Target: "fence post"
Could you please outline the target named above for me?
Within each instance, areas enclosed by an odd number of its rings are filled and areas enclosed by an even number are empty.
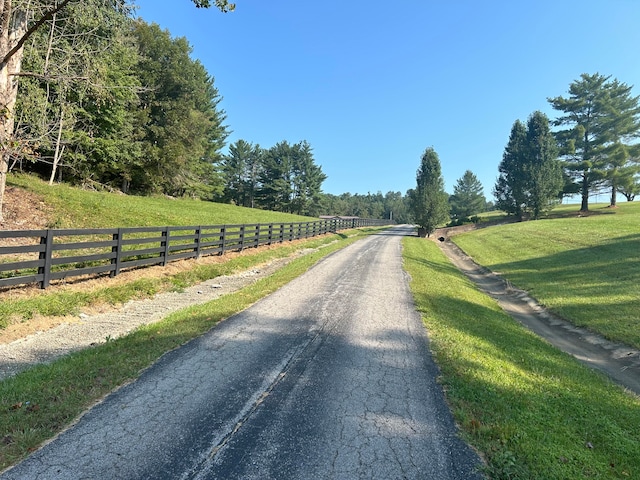
[[[255,234],[255,245],[254,245],[256,248],[260,246],[260,235],[261,225],[259,224],[256,225]]]
[[[162,263],[161,261],[162,266],[166,266],[168,262],[169,253],[170,239],[169,240],[170,232],[170,227],[164,227],[164,230],[162,232],[162,237],[165,239],[161,241],[161,247],[164,247],[164,251],[160,253],[163,258]]]
[[[45,245],[45,251],[39,253],[39,259],[44,260],[44,265],[38,268],[38,274],[43,274],[43,278],[40,284],[40,288],[45,289],[49,286],[52,261],[53,232],[51,229],[48,229],[44,237],[41,237],[40,242],[41,245]]]
[[[120,269],[122,257],[122,250],[123,230],[122,228],[118,228],[117,232],[113,234],[113,240],[117,242],[116,245],[112,246],[112,253],[116,253],[116,257],[111,260],[111,264],[115,264],[115,268],[110,273],[110,277],[114,277],[120,273]]]
[[[220,256],[224,255],[225,250],[226,232],[226,225],[220,228],[220,237],[219,239],[221,243],[220,248]]]
[[[196,246],[194,250],[196,253],[196,258],[200,258],[201,254],[201,249],[200,245],[201,241],[201,234],[202,226],[198,226],[195,231],[196,238],[195,239]]]
[[[269,224],[268,235],[268,245],[270,245],[272,244],[273,230],[273,224],[271,223]]]
[[[239,234],[240,246],[240,251],[242,251],[244,250],[245,238],[245,227],[243,224],[240,228]]]

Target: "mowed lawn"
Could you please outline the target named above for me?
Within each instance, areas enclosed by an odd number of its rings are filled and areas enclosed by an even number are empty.
[[[562,207],[559,212],[568,216],[492,227],[454,236],[452,240],[478,263],[501,274],[515,286],[527,291],[542,304],[569,321],[597,332],[612,340],[624,342],[640,349],[640,203],[623,203],[615,210],[599,205],[593,206],[591,215],[577,216],[577,206]]]
[[[640,478],[640,398],[627,392],[603,375],[588,368],[538,337],[502,311],[497,302],[477,289],[475,285],[453,266],[434,242],[408,236],[404,241],[404,265],[411,277],[411,286],[417,307],[428,330],[430,345],[441,371],[440,380],[450,406],[466,440],[478,450],[487,463],[485,472],[490,479],[528,480],[623,479]],[[558,249],[555,258],[562,258],[562,249]],[[531,222],[535,227],[543,222]]]

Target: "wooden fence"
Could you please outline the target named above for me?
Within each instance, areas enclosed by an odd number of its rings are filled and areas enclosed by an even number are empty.
[[[229,252],[332,233],[349,228],[386,225],[389,220],[353,219],[331,219],[310,222],[234,225],[151,227],[104,229],[59,229],[0,231],[0,240],[7,239],[0,248],[0,287],[36,283],[42,288],[47,288],[52,280],[88,275],[103,275],[108,273],[111,277],[118,275],[122,270],[154,265],[163,265],[176,260],[197,258],[208,255],[222,255]]]

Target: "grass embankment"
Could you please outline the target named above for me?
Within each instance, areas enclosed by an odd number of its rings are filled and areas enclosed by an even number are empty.
[[[67,425],[84,410],[113,389],[133,379],[165,353],[206,332],[221,320],[247,307],[304,272],[321,258],[379,229],[360,229],[301,242],[294,246],[284,246],[271,250],[257,251],[230,262],[237,268],[259,264],[275,256],[290,254],[297,248],[323,247],[313,252],[294,260],[273,275],[239,291],[205,304],[176,312],[160,322],[140,328],[131,334],[62,358],[49,365],[38,366],[0,383],[0,470],[18,461],[45,440],[53,436]]]
[[[561,479],[573,480],[581,478],[640,478],[640,400],[614,385],[602,375],[585,367],[567,354],[562,353],[534,335],[504,313],[493,299],[482,293],[450,263],[434,243],[407,237],[404,244],[405,267],[411,275],[411,287],[429,333],[431,346],[442,373],[441,380],[449,403],[466,440],[482,452],[488,462],[487,475],[494,479]],[[530,222],[535,227],[543,222]]]
[[[28,175],[10,175],[8,181],[9,186],[17,187],[36,195],[41,198],[49,213],[42,226],[50,228],[109,228],[143,226],[206,225],[308,221],[317,219],[308,217],[187,199],[169,199],[165,197],[141,197],[83,190],[63,184],[49,185],[36,177]],[[148,269],[139,270],[138,279],[125,285],[105,286],[99,289],[43,292],[25,299],[23,295],[14,298],[9,294],[0,294],[0,330],[12,323],[27,320],[36,315],[53,316],[76,314],[83,308],[97,304],[120,304],[132,299],[147,298],[159,292],[175,290],[205,279],[229,273],[243,267],[246,260],[240,258],[223,264],[196,266],[187,272],[168,278],[159,278],[147,275]],[[289,254],[287,249],[279,250],[281,256]],[[25,228],[44,228],[25,225]]]
[[[518,223],[480,230],[455,236],[453,240],[476,261],[495,272],[499,272],[514,285],[527,291],[543,305],[575,324],[599,333],[611,340],[624,342],[640,349],[640,203],[623,203],[616,210],[598,206],[592,207],[592,214],[578,217],[575,213],[569,217]],[[553,211],[555,215],[567,214],[567,206]]]
[[[146,226],[211,225],[264,223],[307,221],[313,221],[318,219],[302,216],[190,199],[171,199],[163,196],[147,197],[83,190],[64,184],[49,185],[36,177],[29,175],[10,175],[7,181],[8,185],[21,188],[41,196],[50,212],[46,227],[51,228],[108,228]]]

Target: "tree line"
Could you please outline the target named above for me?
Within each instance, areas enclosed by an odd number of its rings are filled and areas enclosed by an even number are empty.
[[[560,116],[552,121],[541,111],[534,111],[525,123],[517,119],[514,123],[498,169],[499,174],[493,189],[496,208],[523,220],[527,218],[537,219],[548,212],[566,196],[580,195],[582,212],[589,211],[589,197],[604,190],[610,191],[610,206],[615,208],[618,193],[631,202],[640,191],[640,145],[637,140],[640,135],[640,96],[632,96],[632,87],[614,78],[596,73],[583,75],[570,84],[568,97],[559,96],[547,99]],[[481,202],[478,189],[475,194],[469,186],[474,183],[474,175],[469,170],[458,182],[451,197],[445,193],[439,157],[431,146],[422,154],[420,166],[416,174],[416,189],[409,192],[411,211],[416,221],[427,235],[451,218],[454,222],[460,216],[460,207],[479,202],[471,211],[480,212]]]
[[[6,172],[14,170],[34,172],[53,182],[62,181],[98,189],[118,190],[128,194],[184,196],[312,216],[324,214],[392,219],[404,223],[413,222],[409,196],[398,192],[331,195],[322,192],[322,184],[327,178],[315,161],[311,145],[304,140],[292,144],[285,140],[266,148],[241,139],[230,145],[227,154],[221,153],[229,135],[225,111],[219,106],[222,98],[212,77],[200,62],[191,58],[192,49],[186,38],[173,38],[167,30],[135,18],[131,5],[125,0],[12,2],[0,1],[0,53],[4,58],[0,78],[0,101],[3,114],[0,118],[0,213]],[[234,9],[226,0],[191,0],[198,7],[216,7],[224,12]],[[464,201],[459,201],[460,208],[469,210]],[[458,212],[454,218],[461,218],[468,214]]]
[[[185,38],[171,38],[169,32],[134,18],[132,5],[127,0],[43,0],[36,2],[17,0],[1,0],[0,5],[0,161],[0,221],[7,172],[17,168],[37,172],[53,181],[57,179],[142,194],[159,193],[210,198],[223,187],[215,165],[228,134],[224,111],[219,108],[220,96],[211,77],[201,63],[190,58],[191,48]],[[196,7],[216,7],[224,13],[235,7],[225,0],[191,0]]]

